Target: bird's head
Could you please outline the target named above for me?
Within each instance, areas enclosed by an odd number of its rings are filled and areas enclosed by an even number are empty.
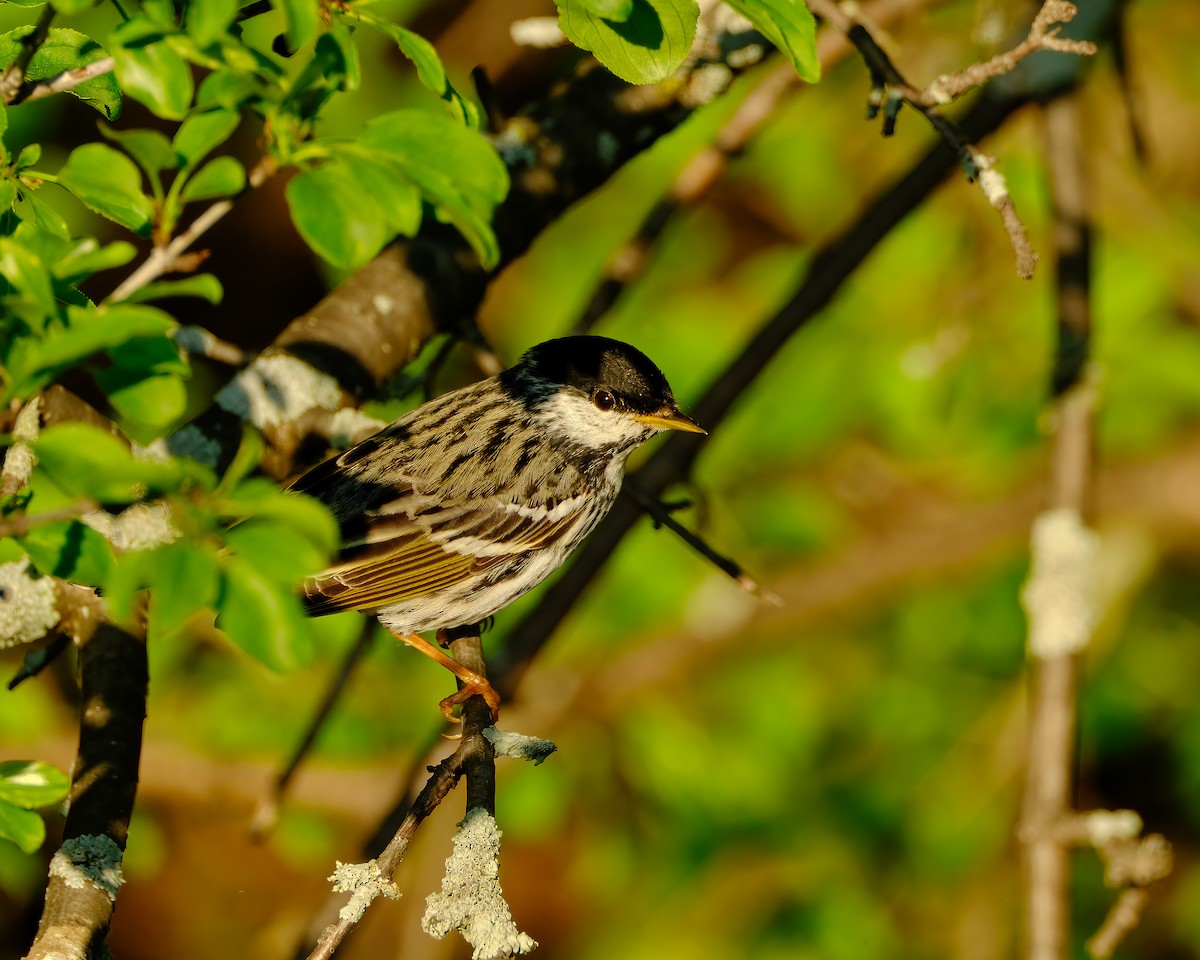
[[[548,431],[589,449],[627,451],[661,430],[675,430],[705,434],[704,430],[679,410],[667,380],[654,363],[637,349],[620,341],[598,336],[574,336],[544,342],[530,349],[515,366],[501,374],[501,382],[510,393],[524,403]]]

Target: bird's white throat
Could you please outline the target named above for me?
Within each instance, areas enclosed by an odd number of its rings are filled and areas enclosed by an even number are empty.
[[[597,450],[609,448],[629,450],[658,431],[636,420],[628,414],[614,410],[601,410],[587,397],[577,391],[562,389],[552,394],[536,407],[534,418],[550,433],[555,434],[581,446]]]

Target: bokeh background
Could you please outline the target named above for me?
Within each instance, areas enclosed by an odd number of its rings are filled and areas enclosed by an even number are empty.
[[[1027,681],[1020,588],[1027,573],[1027,528],[1043,500],[1054,297],[1043,115],[1028,107],[983,146],[998,159],[1042,262],[1031,283],[1017,279],[1007,238],[977,188],[955,176],[887,238],[820,316],[792,338],[704,447],[683,519],[784,598],[781,608],[763,607],[672,535],[642,522],[534,665],[503,717],[505,727],[555,739],[560,751],[540,767],[500,761],[498,817],[505,836],[501,876],[518,922],[548,958],[989,958],[1013,955],[1019,932],[1019,853],[1015,835],[1023,773]],[[1128,80],[1147,155],[1137,158],[1112,51],[1098,55],[1079,94],[1093,222],[1095,351],[1102,385],[1098,502],[1106,615],[1082,671],[1078,806],[1135,809],[1174,845],[1177,864],[1119,957],[1184,958],[1200,949],[1200,328],[1199,5],[1142,0],[1126,5]],[[308,927],[324,922],[333,860],[352,861],[438,742],[437,700],[449,690],[444,672],[384,637],[377,638],[330,719],[268,839],[249,839],[250,816],[360,627],[353,615],[318,622],[320,657],[310,669],[278,677],[242,656],[200,619],[178,643],[150,645],[151,687],[143,773],[110,946],[119,958],[289,957]],[[632,341],[660,362],[686,407],[794,290],[815,248],[853,221],[932,141],[930,129],[908,112],[889,141],[863,119],[867,72],[854,56],[785,100],[710,197],[669,224],[646,272],[596,330]],[[530,344],[571,329],[614,252],[731,106],[722,102],[701,112],[564,217],[494,283],[479,324],[506,362]],[[179,302],[177,316],[257,349],[337,281],[293,233],[278,181],[243,199],[207,242],[227,295],[220,306]],[[483,63],[508,108],[544,91],[577,54],[521,51],[507,37],[512,18],[552,13],[549,3],[475,1],[405,7],[459,75]],[[1031,5],[956,0],[914,4],[886,33],[889,49],[916,83],[999,50]],[[424,827],[397,877],[404,899],[377,903],[342,957],[464,957],[462,941],[433,942],[418,930],[425,894],[436,890],[462,800],[453,796]],[[78,714],[70,663],[0,698],[0,755],[71,763]],[[20,956],[36,924],[51,843],[39,858],[0,844],[0,956]],[[39,141],[51,170],[94,122],[84,107],[59,96],[9,111],[10,146]],[[369,48],[363,91],[331,121],[351,132],[370,114],[424,95],[383,41]],[[1094,853],[1075,855],[1073,903],[1078,943],[1097,928],[1111,900]],[[501,615],[485,646],[498,649],[536,594]],[[445,390],[470,373],[458,353],[436,379]],[[228,374],[214,367],[196,372],[197,399]],[[252,156],[257,131],[245,121],[236,148]],[[409,396],[373,406],[387,416],[420,400]],[[87,213],[63,198],[62,213],[78,225]],[[154,124],[131,103],[122,124]],[[28,13],[6,4],[3,30]]]

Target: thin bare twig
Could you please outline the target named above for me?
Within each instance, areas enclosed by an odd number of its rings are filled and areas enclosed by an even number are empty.
[[[214,203],[207,208],[182,232],[165,245],[155,247],[145,261],[112,292],[105,299],[104,303],[116,303],[125,300],[135,292],[164,274],[177,269],[186,251],[197,239],[210,229],[233,208],[234,199],[224,199]],[[249,174],[247,189],[254,189],[262,185],[275,171],[275,163],[270,157],[263,157]]]
[[[6,105],[13,104],[25,80],[26,72],[30,63],[40,47],[47,40],[56,11],[51,4],[46,4],[33,30],[20,40],[20,48],[14,61],[5,71],[0,80],[0,100]]]
[[[80,500],[61,508],[32,515],[22,513],[0,523],[0,537],[18,537],[23,536],[36,527],[65,520],[75,519],[99,509],[99,505],[93,500]]]
[[[671,508],[659,498],[648,496],[634,480],[623,485],[622,493],[633,499],[651,518],[656,525],[670,529],[701,556],[737,582],[746,591],[760,600],[779,607],[783,602],[781,598],[750,575],[734,560],[718,552],[704,539],[675,520]]]
[[[89,64],[66,71],[50,79],[37,83],[26,92],[17,96],[14,101],[22,103],[39,100],[57,93],[71,91],[87,81],[114,71],[114,61],[113,57],[104,57]]]
[[[1046,107],[1047,157],[1054,197],[1058,342],[1054,379],[1054,432],[1048,509],[1034,524],[1033,567],[1024,597],[1029,620],[1032,714],[1029,727],[1027,774],[1020,833],[1025,855],[1026,889],[1026,960],[1062,960],[1070,954],[1069,850],[1056,828],[1070,816],[1074,772],[1078,654],[1089,642],[1094,618],[1090,561],[1092,535],[1084,524],[1090,509],[1094,476],[1093,435],[1097,388],[1085,378],[1090,346],[1090,232],[1077,107],[1073,96],[1066,96]]]
[[[1028,37],[1013,50],[956,74],[939,78],[927,91],[920,91],[907,81],[864,24],[836,0],[807,0],[813,12],[838,27],[860,52],[871,74],[872,86],[869,100],[868,118],[883,115],[883,134],[890,137],[902,104],[906,104],[919,112],[958,154],[969,180],[976,181],[990,204],[998,213],[1014,250],[1018,275],[1026,279],[1032,278],[1037,258],[1029,242],[1026,230],[1017,213],[1004,178],[996,168],[994,160],[981,152],[957,126],[935,108],[951,100],[988,79],[1013,70],[1023,57],[1037,49],[1050,49],[1079,54],[1095,53],[1094,43],[1059,38],[1057,24],[1068,21],[1075,16],[1075,7],[1064,0],[1047,0],[1036,16]]]

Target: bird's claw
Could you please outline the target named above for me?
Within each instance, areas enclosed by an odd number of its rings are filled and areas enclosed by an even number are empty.
[[[464,682],[463,686],[455,693],[441,700],[439,706],[443,715],[449,722],[462,723],[462,717],[454,715],[454,708],[463,704],[472,697],[477,695],[483,697],[490,711],[491,719],[493,723],[498,719],[501,700],[500,696],[485,678],[480,676],[475,679]]]

